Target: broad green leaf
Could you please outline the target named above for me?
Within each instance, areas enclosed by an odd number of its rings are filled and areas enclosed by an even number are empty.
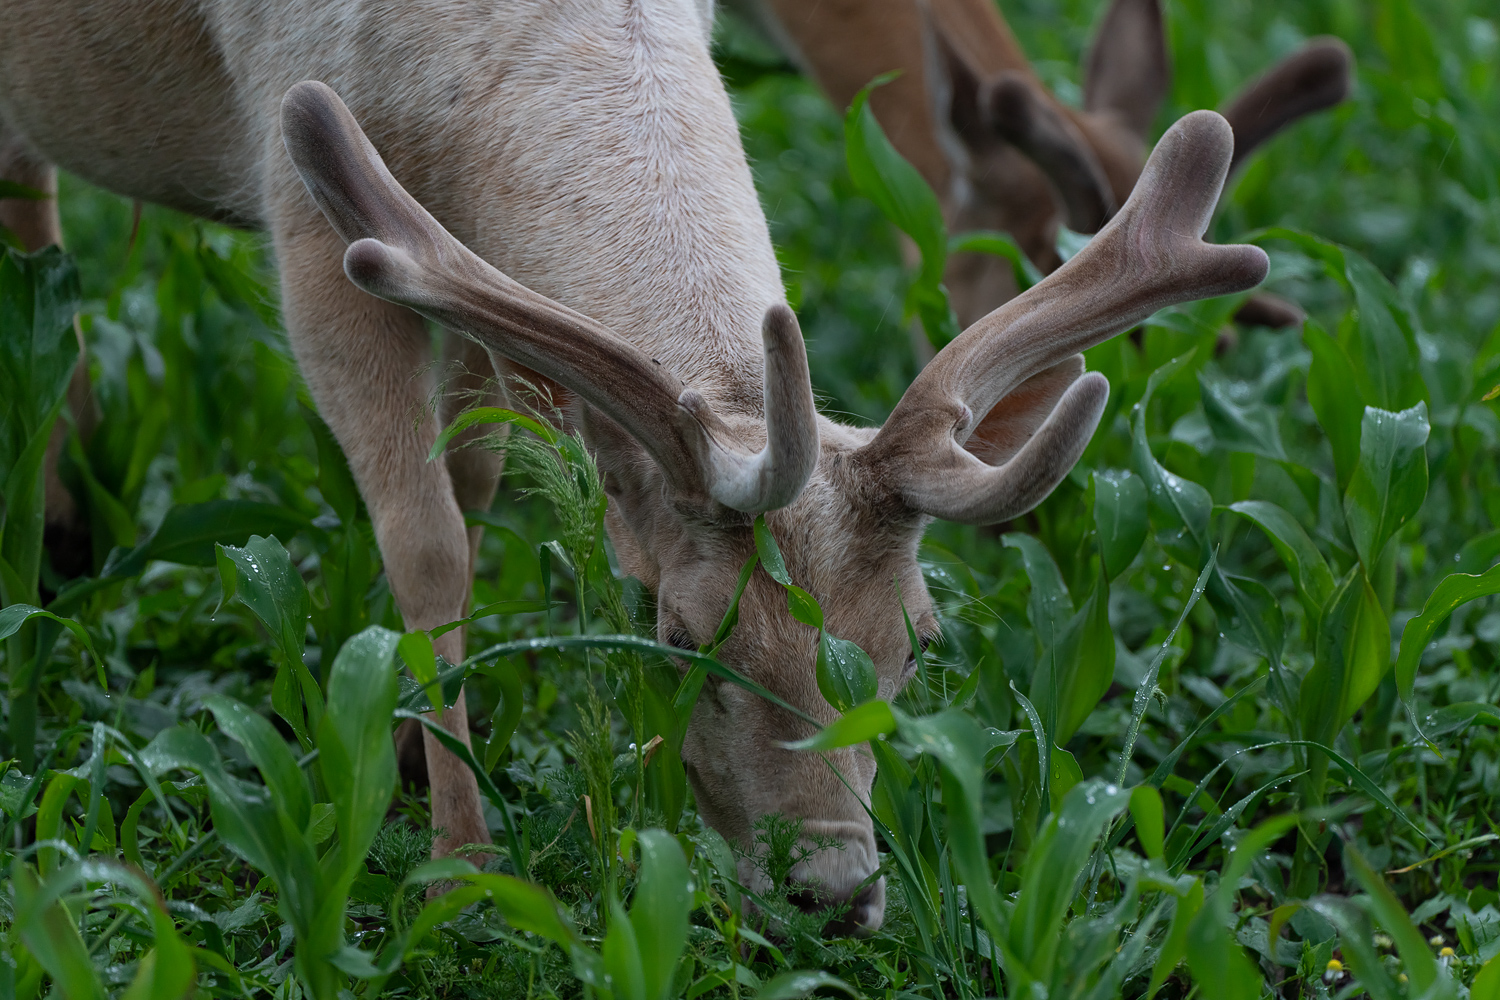
[[[1094,501],[1094,523],[1105,571],[1111,579],[1119,575],[1132,561],[1143,545],[1147,531],[1147,496],[1145,486],[1141,478],[1126,470],[1106,470],[1093,473]]]
[[[1199,912],[1187,930],[1186,955],[1193,978],[1202,996],[1225,1000],[1260,1000],[1262,978],[1239,944],[1231,935],[1213,905],[1208,904]]]
[[[1500,957],[1495,957],[1486,962],[1477,974],[1471,986],[1470,1000],[1500,1000]]]
[[[0,244],[0,571],[0,604],[39,604],[39,582],[46,503],[43,467],[53,428],[65,405],[67,388],[80,350],[73,324],[80,298],[78,275],[71,258],[54,246],[29,255]],[[9,728],[13,741],[25,745],[19,754],[29,765],[35,733],[29,732],[29,710],[17,711],[13,704]],[[9,642],[7,654],[12,663],[31,654],[26,637]],[[11,689],[21,698],[29,683],[20,681],[18,668],[11,666]]]
[[[1300,524],[1282,508],[1268,501],[1248,500],[1230,505],[1229,509],[1250,521],[1265,532],[1282,561],[1287,567],[1311,619],[1315,621],[1334,588],[1334,579],[1325,560]]]
[[[1345,276],[1353,291],[1358,317],[1356,349],[1350,353],[1359,364],[1356,373],[1367,398],[1380,407],[1392,410],[1410,407],[1423,400],[1426,394],[1418,362],[1419,353],[1413,320],[1392,284],[1362,255],[1344,247]]]
[[[758,515],[753,521],[753,532],[760,563],[774,580],[786,588],[793,585],[786,568],[778,546],[766,525],[764,515]]]
[[[312,800],[307,781],[285,742],[270,722],[241,703],[224,695],[213,695],[203,703],[213,714],[220,730],[243,747],[253,764],[259,769],[276,806],[285,812],[295,829],[302,830],[307,828],[311,816]]]
[[[1162,664],[1192,610],[1205,591],[1211,577],[1217,570],[1217,550],[1213,550],[1200,573],[1176,622],[1153,656],[1146,673],[1137,687],[1132,703],[1131,718],[1125,737],[1117,774],[1117,783],[1123,784],[1136,744],[1143,719],[1156,692]],[[1163,761],[1148,783],[1158,788],[1196,732],[1180,743]],[[1243,695],[1248,688],[1242,688],[1215,712],[1220,711]]]
[[[318,460],[318,488],[324,499],[338,516],[343,527],[348,530],[354,526],[358,515],[360,497],[346,458],[326,424],[312,410],[304,410],[304,415],[313,434]]]
[[[1427,396],[1420,372],[1415,321],[1394,287],[1367,259],[1354,250],[1301,231],[1275,227],[1250,236],[1251,240],[1282,239],[1292,242],[1309,255],[1351,295],[1357,318],[1353,336],[1347,342],[1351,381],[1338,388],[1346,393],[1352,385],[1369,404],[1391,409],[1409,408]]]
[[[876,697],[878,689],[878,680],[873,663],[867,653],[852,641],[840,639],[825,632],[819,638],[816,663],[816,678],[820,693],[836,709],[843,713]]]
[[[897,724],[890,705],[885,701],[874,699],[851,709],[834,722],[823,728],[813,736],[803,740],[784,744],[789,749],[819,751],[859,744],[895,732]]]
[[[1374,917],[1395,942],[1413,994],[1419,996],[1427,994],[1439,977],[1438,966],[1427,942],[1413,924],[1404,907],[1382,878],[1365,860],[1351,842],[1344,845],[1345,867],[1368,895]]]
[[[141,753],[154,769],[183,768],[201,773],[208,788],[213,827],[225,844],[256,868],[270,876],[278,887],[281,913],[301,935],[307,933],[312,917],[323,900],[323,883],[318,872],[316,855],[304,836],[281,821],[267,789],[241,782],[227,774],[215,749],[201,733],[179,726],[161,732]]]
[[[492,771],[512,738],[519,724],[524,706],[523,688],[520,675],[509,659],[501,658],[494,663],[489,676],[495,680],[500,690],[500,698],[490,720],[491,734],[485,746],[483,763],[486,771]]]
[[[1171,359],[1151,372],[1147,379],[1146,387],[1141,398],[1134,407],[1137,412],[1144,412],[1154,396],[1155,391],[1189,366],[1196,356],[1197,348]]]
[[[1319,625],[1315,663],[1302,680],[1299,698],[1299,711],[1304,737],[1329,744],[1352,715],[1376,689],[1390,663],[1390,630],[1388,620],[1361,567],[1354,567],[1331,598]]]
[[[374,625],[348,640],[336,658],[330,671],[328,706],[318,730],[319,767],[336,810],[339,845],[348,879],[360,865],[384,819],[397,779],[395,752],[390,733],[398,692],[393,662],[400,635]]]
[[[102,1000],[108,995],[99,980],[75,919],[57,898],[57,889],[46,890],[30,867],[18,859],[11,864],[11,882],[15,908],[13,930],[36,961],[46,970],[58,992],[66,1000]],[[66,872],[57,872],[48,879],[49,883],[70,875]]]
[[[49,433],[65,394],[78,356],[78,340],[73,326],[80,299],[78,275],[72,259],[55,246],[28,255],[0,245],[0,417],[0,485],[15,476],[15,464],[24,449],[40,430]]]
[[[1194,878],[1189,889],[1177,901],[1172,921],[1154,966],[1146,996],[1153,998],[1161,986],[1187,955],[1189,931],[1204,904],[1204,888],[1201,880]]]
[[[947,246],[946,231],[938,198],[917,170],[896,151],[867,105],[871,91],[894,78],[894,74],[886,74],[856,94],[845,116],[846,154],[850,176],[859,192],[875,203],[886,217],[916,242],[924,258],[924,267],[940,275]]]
[[[1353,365],[1343,347],[1314,321],[1310,320],[1304,324],[1303,338],[1313,357],[1308,376],[1307,391],[1309,402],[1332,448],[1337,480],[1340,490],[1347,488],[1358,462],[1364,402],[1355,379]]]
[[[1025,996],[1032,982],[1044,984],[1051,983],[1061,940],[1064,921],[1078,888],[1078,882],[1100,836],[1117,815],[1128,807],[1131,791],[1092,778],[1076,785],[1064,798],[1061,810],[1050,816],[1027,855],[1009,929],[1009,946],[1022,965],[1014,971],[1013,990]]]
[[[203,503],[172,507],[151,537],[130,551],[112,551],[101,574],[102,578],[138,576],[150,561],[156,560],[201,566],[216,566],[215,544],[241,545],[254,535],[283,535],[290,537],[310,524],[304,516],[284,506],[247,500],[216,500]]]
[[[1275,411],[1265,404],[1247,406],[1237,403],[1230,397],[1227,386],[1221,381],[1210,379],[1201,370],[1198,375],[1205,417],[1216,443],[1225,450],[1249,453],[1283,461],[1286,455],[1281,439]]]
[[[1422,654],[1438,629],[1460,605],[1478,598],[1500,593],[1500,564],[1479,575],[1455,573],[1442,579],[1426,601],[1421,612],[1408,621],[1402,633],[1395,670],[1397,689],[1403,701],[1410,707],[1414,699],[1414,683]]]
[[[1429,434],[1426,405],[1420,402],[1410,409],[1397,413],[1366,406],[1362,422],[1359,460],[1345,494],[1344,509],[1351,537],[1364,565],[1372,570],[1388,539],[1419,510],[1427,493],[1428,479],[1425,445]]]
[[[430,634],[422,631],[405,633],[397,645],[398,654],[418,683],[423,686],[428,698],[428,705],[439,711],[445,704],[438,676],[438,660]]]
[[[244,547],[217,545],[218,565],[225,600],[236,597],[251,610],[267,629],[277,649],[288,664],[300,665],[304,653],[310,601],[306,585],[278,538],[252,535]]]
[[[303,662],[310,603],[307,587],[285,549],[274,536],[267,538],[252,535],[245,547],[217,545],[217,559],[224,600],[238,597],[264,625],[281,655],[272,693],[273,708],[292,728],[304,750],[311,749],[311,739],[324,710],[324,693]]]
[[[630,921],[634,926],[636,944],[640,954],[646,1000],[668,1000],[676,967],[686,942],[693,899],[692,886],[685,856],[675,837],[661,830],[642,831],[637,841],[641,854],[640,875],[630,907]]]
[[[478,901],[490,900],[513,928],[542,935],[574,955],[575,969],[583,947],[556,900],[545,887],[509,876],[476,872],[472,864],[454,857],[426,863],[406,877],[399,892],[435,881],[461,883],[426,904],[403,933],[385,947],[377,963],[367,954],[346,946],[331,959],[334,965],[351,975],[374,980],[366,995],[380,995],[383,977],[392,974],[402,961],[414,953],[434,928],[455,918],[465,909]]]
[[[1048,724],[1055,745],[1064,746],[1098,704],[1112,683],[1116,657],[1116,646],[1108,615],[1109,584],[1103,575],[1096,579],[1094,589],[1076,614],[1070,618],[1049,648],[1045,648],[1033,674],[1029,694],[1031,700]]]
[[[608,929],[601,946],[600,952],[608,990],[614,1000],[654,1000],[646,993],[646,975],[634,925],[618,901],[612,899]]]
[[[1028,617],[1044,648],[1055,644],[1075,612],[1075,607],[1055,561],[1042,543],[1032,536],[1020,533],[1012,533],[1002,536],[1002,546],[1020,551],[1031,586],[1027,607]]]
[[[1129,807],[1135,824],[1136,835],[1149,858],[1161,860],[1163,856],[1165,831],[1164,810],[1160,794],[1152,785],[1144,784],[1132,789]]]
[[[1191,566],[1199,565],[1208,547],[1208,527],[1213,505],[1210,493],[1199,484],[1175,475],[1164,468],[1152,454],[1145,430],[1145,406],[1150,393],[1136,409],[1132,437],[1132,463],[1134,470],[1144,481],[1150,502],[1150,510],[1157,515],[1153,520],[1158,526],[1158,542],[1173,556]],[[1184,359],[1179,359],[1170,364],[1175,365]]]
[[[572,947],[576,938],[564,911],[548,889],[543,886],[505,875],[479,874],[468,878],[476,885],[486,889],[490,898],[508,922],[517,928],[541,935],[566,948]]]
[[[871,90],[891,80],[893,73],[875,79],[855,96],[845,116],[845,154],[850,177],[857,191],[874,202],[887,219],[913,239],[921,255],[922,268],[908,295],[908,306],[914,307],[934,348],[939,350],[960,333],[942,283],[947,254],[947,236],[940,201],[918,171],[896,151],[867,105]]]
[[[0,640],[8,638],[16,633],[26,621],[35,618],[41,618],[56,622],[73,634],[89,653],[97,659],[98,655],[88,632],[80,623],[37,607],[23,604],[13,604],[0,610]]]
[[[808,996],[816,989],[837,989],[853,997],[860,997],[859,992],[839,978],[822,971],[796,970],[782,973],[766,981],[754,996],[754,1000],[799,1000]]]
[[[753,521],[753,530],[756,547],[756,558],[771,577],[787,591],[788,610],[795,620],[822,631],[824,623],[823,613],[817,601],[809,593],[793,584],[778,546],[765,521],[763,514]],[[736,597],[735,608],[738,603],[738,595],[743,589],[742,585]]]
[[[1050,757],[1049,799],[1051,811],[1056,812],[1061,810],[1066,794],[1083,780],[1082,770],[1075,757],[1069,752],[1058,746],[1052,746]]]
[[[1042,800],[1049,801],[1048,787],[1052,770],[1050,758],[1052,743],[1045,724],[1035,706],[1016,686],[1013,680],[1010,684],[1010,691],[1019,704],[1029,724],[1037,751],[1037,773],[1039,792]]]
[[[136,536],[135,520],[125,505],[98,480],[77,434],[70,434],[67,443],[67,453],[83,482],[95,520],[95,524],[105,529],[109,541],[117,546],[133,546]]]
[[[1469,574],[1477,574],[1493,567],[1500,558],[1500,529],[1495,529],[1481,534],[1466,541],[1462,547],[1456,559],[1455,572]]]
[[[1272,670],[1279,670],[1284,646],[1284,619],[1278,599],[1263,585],[1254,579],[1227,574],[1220,568],[1210,579],[1208,594],[1218,616],[1220,630],[1226,639],[1267,659]]]
[[[909,744],[938,758],[941,773],[944,809],[948,823],[948,846],[958,878],[967,887],[968,899],[994,940],[1005,941],[1006,923],[999,896],[990,875],[989,862],[982,831],[985,736],[973,718],[957,710],[950,709],[936,715],[917,718],[897,715],[899,736]],[[874,744],[884,780],[895,778],[893,771],[905,769],[908,784],[911,772],[883,741]],[[913,838],[917,832],[918,803],[909,802],[900,826]]]
[[[1351,972],[1361,988],[1374,1000],[1398,1000],[1411,994],[1397,985],[1374,943],[1374,931],[1367,911],[1352,900],[1328,896],[1317,896],[1303,903],[1304,908],[1312,911],[1331,923],[1338,933],[1344,966]]]
[[[121,1000],[179,1000],[194,993],[197,986],[197,969],[192,953],[176,929],[170,916],[155,905],[149,908],[155,941],[154,946],[141,960],[135,977],[130,986],[121,996]]]
[[[820,630],[824,627],[824,618],[820,605],[809,593],[794,585],[786,586],[789,612],[796,621]]]

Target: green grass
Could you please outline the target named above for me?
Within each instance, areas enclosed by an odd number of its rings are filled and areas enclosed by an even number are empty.
[[[896,704],[867,703],[820,737],[825,745],[870,739],[880,767],[874,803],[890,893],[885,928],[869,939],[828,938],[786,898],[796,827],[773,817],[758,831],[770,890],[747,918],[733,852],[694,812],[676,751],[692,689],[649,640],[651,597],[611,572],[595,473],[573,439],[545,433],[514,455],[486,530],[469,627],[469,701],[496,847],[481,869],[429,861],[425,795],[404,789],[387,811],[393,718],[419,710],[460,675],[400,629],[364,508],[289,359],[264,242],[147,207],[134,238],[131,205],[64,177],[62,208],[77,286],[61,256],[0,263],[4,602],[0,998],[122,996],[391,997],[793,997],[813,991],[887,997],[1500,997],[1500,829],[1500,677],[1500,407],[1482,398],[1500,378],[1500,19],[1482,2],[1181,0],[1167,5],[1177,77],[1160,128],[1188,109],[1214,105],[1305,36],[1337,33],[1360,61],[1355,99],[1284,134],[1253,160],[1225,198],[1212,238],[1254,238],[1272,254],[1271,288],[1308,309],[1307,330],[1241,330],[1235,350],[1214,352],[1233,299],[1171,310],[1089,355],[1113,386],[1105,421],[1078,468],[1039,510],[1000,530],[933,525],[922,552],[944,633]],[[725,25],[718,46],[826,411],[880,421],[915,372],[906,313],[910,283],[895,232],[847,169],[843,118],[743,28]],[[84,584],[67,582],[34,548],[38,498],[25,449],[55,410],[71,336],[58,311],[15,312],[45,278],[64,307],[78,295],[103,422],[62,471],[87,502],[95,546]],[[1018,0],[1004,9],[1045,79],[1068,98],[1096,4]],[[860,701],[857,675],[829,697]],[[13,353],[34,325],[33,357]]]

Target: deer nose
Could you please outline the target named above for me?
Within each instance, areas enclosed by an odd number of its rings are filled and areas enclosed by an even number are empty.
[[[825,928],[825,932],[838,935],[868,935],[879,928],[884,917],[885,888],[883,879],[870,879],[880,866],[872,829],[860,823],[809,819],[804,825],[805,845],[812,848],[818,840],[833,846],[814,851],[790,873],[789,900],[807,913],[833,908],[838,911]]]
[[[852,896],[841,899],[832,897],[824,887],[803,882],[788,893],[788,900],[805,912],[812,913],[833,908],[839,911],[824,927],[824,934],[830,936],[868,936],[878,930],[883,921],[885,901],[885,879],[881,877],[873,882],[856,888]]]

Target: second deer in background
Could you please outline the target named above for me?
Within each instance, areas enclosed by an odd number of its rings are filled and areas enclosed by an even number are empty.
[[[950,231],[993,230],[1005,231],[1045,274],[1060,265],[1056,242],[1059,225],[1092,234],[1128,199],[1150,151],[1150,129],[1170,88],[1171,70],[1160,0],[1111,0],[1083,63],[1083,110],[1068,107],[1042,83],[993,0],[740,0],[762,26],[841,110],[876,76],[897,69],[902,74],[871,94],[871,108],[899,152],[919,170],[940,197]],[[1343,102],[1352,88],[1353,58],[1345,42],[1326,37],[1311,40],[1240,91],[1223,109],[1236,137],[1232,171],[1266,140],[1299,118]],[[960,252],[949,259],[946,282],[960,326],[968,326],[1018,293],[1010,262],[990,255]],[[1236,318],[1252,325],[1285,326],[1301,320],[1299,308],[1263,293],[1249,299]]]

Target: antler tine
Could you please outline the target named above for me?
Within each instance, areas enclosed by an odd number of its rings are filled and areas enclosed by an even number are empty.
[[[963,518],[993,520],[1010,507],[1024,469],[1026,481],[1064,475],[1078,454],[1054,449],[1057,438],[1040,432],[1005,465],[989,467],[962,449],[984,415],[1023,381],[1127,328],[1172,303],[1244,290],[1264,280],[1269,263],[1264,251],[1250,246],[1213,246],[1201,240],[1219,196],[1233,150],[1233,135],[1226,121],[1214,112],[1198,111],[1177,121],[1158,144],[1128,202],[1087,247],[1044,281],[974,324],[943,350],[913,382],[877,436],[862,451],[862,461],[881,465],[911,508],[945,518],[962,510]],[[1051,421],[1075,422],[1092,412],[1099,383],[1081,378],[1061,399]],[[1051,464],[1046,477],[1037,471],[1045,457]]]
[[[282,136],[298,172],[325,216],[349,245],[345,255],[345,274],[363,290],[410,308],[569,388],[621,426],[648,451],[676,492],[703,493],[730,508],[756,513],[791,502],[812,472],[806,453],[817,454],[817,434],[805,350],[789,309],[773,307],[766,322],[767,377],[768,445],[760,454],[745,453],[705,401],[635,347],[604,326],[517,283],[468,250],[397,183],[340,98],[324,84],[308,81],[293,86],[283,98]]]
[[[1335,37],[1322,37],[1310,41],[1243,89],[1225,108],[1224,115],[1234,130],[1235,149],[1230,168],[1231,174],[1261,144],[1296,119],[1336,105],[1347,99],[1352,88],[1353,56],[1347,44]]]
[[[715,438],[729,435],[701,395],[690,389],[680,396],[679,424],[696,423],[710,432],[707,436],[688,436],[699,443],[698,463],[712,472],[715,500],[739,511],[757,513],[784,507],[795,499],[816,468],[819,446],[817,420],[804,341],[794,313],[783,304],[768,309],[762,327],[766,366],[764,394],[767,441],[762,451],[752,455],[718,446]]]

